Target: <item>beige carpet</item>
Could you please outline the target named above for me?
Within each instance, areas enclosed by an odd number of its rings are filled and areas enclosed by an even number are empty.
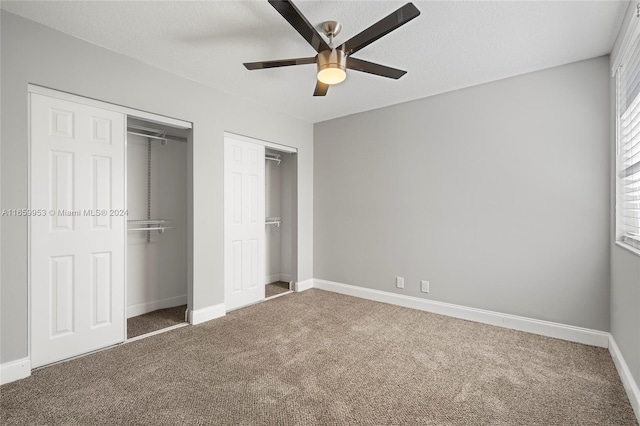
[[[185,322],[185,317],[186,305],[182,305],[180,306],[157,310],[138,316],[127,319],[127,338],[131,338],[135,337]]]
[[[234,311],[225,317],[195,326],[185,327],[37,371],[29,378],[0,387],[0,424],[5,425],[97,425],[101,424],[170,425],[184,424],[197,425],[415,425],[636,425],[634,415],[607,350],[431,314],[312,289]]]
[[[289,291],[289,283],[281,281],[271,283],[265,286],[265,298],[271,297],[278,294],[284,293]]]

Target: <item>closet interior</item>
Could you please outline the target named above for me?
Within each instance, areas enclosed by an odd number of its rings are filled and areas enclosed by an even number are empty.
[[[127,204],[128,213],[127,228],[127,339],[186,323],[187,319],[187,253],[188,235],[187,231],[188,181],[188,141],[190,130],[179,129],[129,117],[127,121]]]
[[[292,288],[292,281],[295,274],[294,252],[296,253],[294,245],[295,240],[294,233],[296,228],[294,208],[297,204],[296,195],[297,158],[295,154],[275,150],[267,147],[265,153],[265,242],[266,246],[265,255],[265,298],[277,296],[289,292]]]

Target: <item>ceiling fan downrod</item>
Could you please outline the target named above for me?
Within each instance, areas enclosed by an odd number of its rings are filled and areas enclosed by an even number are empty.
[[[321,27],[324,33],[329,39],[329,45],[332,49],[334,48],[333,44],[333,40],[335,36],[337,36],[340,32],[342,27],[340,23],[336,21],[325,21]]]

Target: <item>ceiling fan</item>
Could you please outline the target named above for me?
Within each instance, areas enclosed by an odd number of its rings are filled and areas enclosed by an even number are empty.
[[[330,85],[337,84],[343,81],[346,77],[346,68],[395,79],[399,79],[407,72],[405,71],[351,57],[351,55],[413,19],[419,16],[420,12],[412,3],[408,3],[394,12],[369,27],[337,47],[333,46],[333,39],[341,31],[341,23],[334,21],[327,21],[322,24],[322,30],[329,39],[329,44],[325,41],[293,3],[289,0],[269,0],[270,4],[285,18],[316,51],[318,55],[311,57],[244,63],[245,67],[250,70],[309,64],[317,64],[317,82],[313,96],[325,96]]]

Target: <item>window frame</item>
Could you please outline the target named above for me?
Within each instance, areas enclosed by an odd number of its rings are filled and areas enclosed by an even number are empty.
[[[622,78],[621,71],[626,63],[631,63],[635,60],[640,60],[640,34],[638,22],[640,15],[640,5],[636,16],[633,16],[627,29],[623,45],[619,52],[618,57],[612,70],[615,78],[615,106],[614,167],[613,166],[615,185],[615,209],[614,207],[615,218],[614,241],[616,245],[625,249],[640,257],[640,236],[629,236],[623,223],[625,206],[621,202],[621,191],[624,186],[623,179],[621,172],[627,169],[620,166],[624,163],[622,148],[621,125],[621,114],[625,113],[621,109],[621,102],[626,99],[626,93],[622,93],[621,82]],[[640,110],[636,115],[640,121]],[[632,245],[626,240],[634,240]],[[635,96],[640,97],[640,93]]]

